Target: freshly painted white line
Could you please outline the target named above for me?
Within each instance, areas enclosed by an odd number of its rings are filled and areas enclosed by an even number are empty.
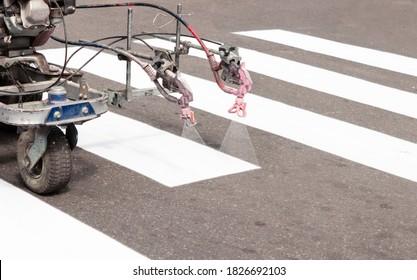
[[[413,143],[384,134],[378,132],[287,105],[282,103],[250,94],[246,98],[248,105],[248,117],[240,118],[227,113],[227,108],[234,102],[234,97],[226,94],[219,90],[215,83],[187,75],[183,75],[194,91],[194,99],[192,106],[220,116],[238,121],[244,124],[269,132],[318,149],[359,163],[391,174],[417,182],[417,173],[414,168],[417,164],[417,145]],[[105,64],[105,60],[109,60],[111,55],[106,54],[100,63]],[[132,83],[141,84],[135,78],[139,76],[135,72]],[[115,68],[111,67],[107,72],[113,72]],[[50,59],[49,53],[46,52],[48,59]],[[96,70],[92,69],[94,75]]]
[[[65,260],[102,260],[145,259],[147,258],[113,239],[79,221],[10,184],[0,179],[0,259],[6,260],[19,259],[33,259],[40,260],[44,259]]]
[[[247,125],[284,137],[332,154],[417,182],[417,173],[414,168],[417,164],[417,145],[413,143],[365,128],[327,117],[265,98],[249,94],[246,99],[248,106],[248,118],[238,118],[227,113],[227,109],[233,101],[233,97],[226,95],[218,89],[216,84],[190,76],[185,76],[191,88],[198,89],[193,106],[217,115],[235,120]]]
[[[240,54],[245,62],[248,70],[291,83],[332,95],[382,109],[414,118],[417,118],[417,94],[412,93],[396,89],[338,73],[320,68],[285,59],[251,50],[240,48]],[[156,39],[151,39],[146,41],[154,46],[161,47],[172,48],[173,44],[169,42]],[[198,57],[205,58],[205,54],[201,51],[193,50],[189,53]]]
[[[283,30],[276,29],[274,30],[260,30],[240,32],[233,33],[267,41],[289,46],[308,51],[322,54],[355,62],[388,70],[414,76],[417,76],[417,59],[392,53],[356,46],[302,34]]]
[[[169,187],[173,187],[203,180],[260,168],[256,166],[208,147],[175,135],[168,133],[132,119],[109,112],[99,118],[78,127],[79,133],[79,147],[151,178]]]

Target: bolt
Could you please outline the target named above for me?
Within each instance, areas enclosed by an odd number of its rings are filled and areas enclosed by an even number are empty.
[[[81,114],[87,115],[89,113],[89,109],[87,107],[83,107],[81,111],[83,113]]]
[[[3,39],[5,44],[11,44],[12,40],[12,36],[10,34],[9,36],[5,36]]]
[[[53,116],[54,116],[55,119],[60,119],[61,117],[61,113],[58,111],[56,111]]]
[[[74,13],[76,8],[74,6],[70,6],[68,7],[67,8],[67,13],[70,14]]]

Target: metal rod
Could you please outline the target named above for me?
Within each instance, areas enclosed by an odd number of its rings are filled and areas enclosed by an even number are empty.
[[[126,67],[126,97],[128,101],[132,99],[131,82],[131,62],[128,58],[127,60]],[[132,12],[133,12],[132,8],[128,8],[127,27],[127,50],[130,51],[132,46]]]
[[[178,68],[179,68],[180,56],[179,49],[180,51],[180,44],[181,28],[181,24],[177,19],[176,26],[176,37],[175,56],[175,63]],[[181,16],[182,10],[182,6],[181,4],[177,4],[177,14],[180,18]]]
[[[148,36],[150,36],[167,41],[176,43],[176,39],[158,35],[152,34]],[[183,44],[187,43],[187,47],[188,45],[191,49],[192,48],[200,50],[204,50],[203,49],[200,45],[191,43],[181,40],[180,39],[180,43]],[[218,50],[210,49],[208,50],[214,54],[220,55],[220,53]],[[146,34],[145,32],[144,34]]]

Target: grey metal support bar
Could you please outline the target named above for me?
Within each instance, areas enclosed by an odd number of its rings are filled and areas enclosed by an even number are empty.
[[[127,60],[126,69],[126,97],[128,101],[132,99],[131,80],[131,62],[128,58]],[[130,51],[132,46],[132,12],[133,12],[132,8],[128,8],[127,27],[127,50]]]
[[[180,52],[179,54],[180,46],[181,27],[181,23],[177,20],[176,25],[176,37],[175,56],[175,63],[177,67],[179,67],[180,57]],[[181,16],[182,10],[182,6],[181,4],[177,4],[177,14],[180,18]]]

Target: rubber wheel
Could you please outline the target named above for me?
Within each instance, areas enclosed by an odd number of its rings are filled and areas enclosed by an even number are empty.
[[[48,135],[47,144],[47,148],[43,156],[31,171],[25,164],[26,162],[27,153],[34,142],[35,136],[35,129],[30,129],[22,133],[21,134],[18,141],[17,152],[17,158],[20,172],[23,180],[27,187],[32,191],[39,194],[47,194],[56,192],[67,186],[71,175],[72,165],[71,151],[66,138],[62,131],[56,127],[53,127]]]

